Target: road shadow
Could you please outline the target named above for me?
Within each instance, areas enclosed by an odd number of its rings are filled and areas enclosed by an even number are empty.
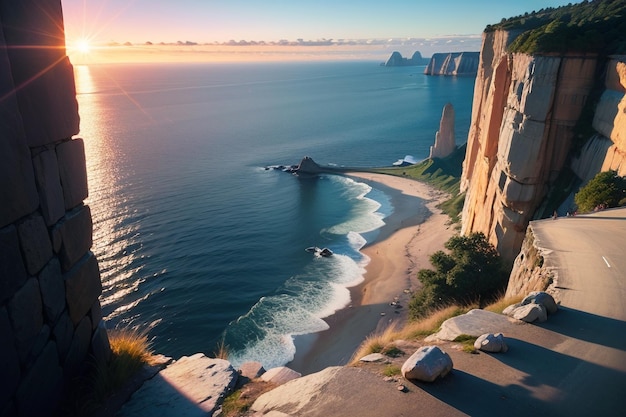
[[[520,416],[536,415],[575,416],[587,416],[596,415],[613,416],[620,415],[626,407],[626,397],[623,392],[626,385],[626,373],[605,367],[548,349],[538,345],[514,338],[507,338],[509,352],[497,354],[486,354],[497,360],[496,365],[489,368],[487,373],[482,369],[463,370],[455,369],[446,377],[433,383],[410,381],[416,386],[434,397],[464,413],[472,416],[493,415]]]
[[[536,415],[554,415],[549,403],[533,398],[532,392],[522,385],[512,384],[503,386],[494,383],[461,370],[454,369],[451,373],[444,378],[431,383],[427,383],[416,381],[410,381],[418,388],[450,406],[468,415],[473,416],[501,415],[510,417]]]
[[[626,351],[626,322],[611,318],[601,316],[566,307],[560,306],[558,310],[555,314],[550,315],[548,321],[536,324],[539,327],[573,338],[597,344],[614,348],[622,351]]]
[[[553,392],[549,396],[549,403],[547,407],[555,411],[559,415],[578,416],[601,415],[620,415],[626,406],[626,397],[623,392],[626,385],[626,372],[621,364],[619,370],[604,366],[515,338],[506,338],[510,350],[506,353],[491,356],[507,366],[520,371],[523,376],[520,382],[530,390],[534,388],[541,392]]]

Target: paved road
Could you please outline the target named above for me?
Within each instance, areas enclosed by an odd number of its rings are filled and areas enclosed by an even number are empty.
[[[588,215],[533,222],[532,227],[539,246],[550,251],[545,257],[546,265],[555,267],[558,275],[558,285],[562,311],[549,320],[543,327],[570,337],[553,349],[568,359],[569,364],[558,387],[568,398],[572,411],[588,410],[605,411],[607,415],[626,415],[626,359],[626,209],[614,209]]]

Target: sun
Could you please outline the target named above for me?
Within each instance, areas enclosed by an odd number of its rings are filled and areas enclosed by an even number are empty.
[[[88,40],[86,39],[81,39],[76,42],[76,47],[77,51],[83,54],[89,54],[91,50],[91,46]]]

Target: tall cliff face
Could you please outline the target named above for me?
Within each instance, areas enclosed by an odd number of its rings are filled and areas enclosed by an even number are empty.
[[[427,75],[461,75],[472,76],[476,75],[479,59],[479,52],[457,52],[455,53],[437,53],[433,54],[424,72]]]
[[[512,262],[519,251],[529,222],[544,199],[550,186],[567,163],[576,124],[595,82],[599,61],[595,55],[536,56],[508,53],[505,48],[517,36],[515,32],[495,31],[484,34],[480,60],[474,95],[472,117],[460,189],[467,192],[462,219],[462,233],[483,232],[507,261]],[[624,133],[613,133],[617,138]],[[615,126],[614,120],[607,125]]]
[[[572,161],[572,169],[583,183],[592,178],[599,171],[616,170],[620,176],[626,176],[626,56],[614,56],[607,62],[604,90],[595,111],[593,121],[593,128],[598,133],[586,143],[579,156]]]

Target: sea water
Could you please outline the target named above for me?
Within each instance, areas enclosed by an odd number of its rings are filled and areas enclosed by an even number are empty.
[[[89,204],[94,222],[94,251],[99,261],[103,285],[101,302],[108,327],[139,326],[147,329],[156,351],[174,357],[201,352],[212,354],[221,343],[228,346],[233,364],[259,359],[267,368],[290,362],[295,352],[293,336],[327,329],[324,318],[350,303],[349,287],[361,283],[368,260],[360,251],[394,209],[384,191],[336,174],[303,179],[266,166],[296,164],[305,155],[319,163],[357,167],[388,166],[407,155],[425,159],[438,129],[443,106],[449,102],[455,106],[457,144],[464,143],[468,132],[474,78],[423,76],[423,67],[386,68],[372,61],[344,62],[201,64],[129,64],[77,66],[75,70],[82,137],[85,141],[89,186]],[[336,254],[325,259],[304,250],[309,246],[328,247]]]

